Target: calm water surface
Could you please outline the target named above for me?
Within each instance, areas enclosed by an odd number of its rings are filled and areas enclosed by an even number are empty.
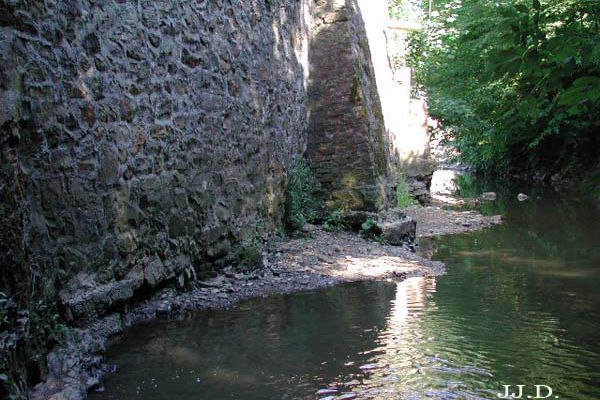
[[[342,392],[356,392],[363,398],[390,399],[495,399],[504,384],[548,385],[560,399],[600,399],[600,211],[595,204],[581,200],[562,200],[549,198],[520,203],[499,201],[487,207],[489,212],[500,212],[507,216],[507,224],[486,231],[422,243],[421,250],[448,264],[448,274],[435,279],[413,278],[399,284],[385,283],[352,284],[325,290],[244,302],[232,310],[202,312],[185,321],[157,322],[137,326],[127,332],[123,341],[109,349],[108,358],[118,366],[118,372],[107,379],[105,392],[93,394],[92,399],[243,399],[315,399],[317,389],[335,386]],[[534,387],[526,388],[524,396],[535,395]]]

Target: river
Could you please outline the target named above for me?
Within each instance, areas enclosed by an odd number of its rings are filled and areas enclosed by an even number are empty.
[[[523,396],[582,400],[600,399],[600,214],[597,204],[584,199],[561,199],[545,193],[539,199],[535,193],[527,202],[517,202],[513,193],[505,193],[495,202],[484,205],[484,212],[505,214],[506,223],[484,231],[421,242],[421,251],[448,264],[447,274],[437,278],[411,278],[400,283],[357,283],[323,290],[246,301],[229,310],[201,311],[183,320],[146,322],[129,329],[120,342],[110,347],[107,356],[119,369],[106,380],[104,391],[91,394],[92,399],[196,400],[201,399],[317,399],[318,389],[336,388],[335,396],[354,392],[362,398],[389,399],[495,399],[506,391],[503,385],[512,385],[511,391],[518,395],[517,385],[524,385]]]

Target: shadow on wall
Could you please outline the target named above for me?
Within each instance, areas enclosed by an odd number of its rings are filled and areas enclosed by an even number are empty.
[[[0,195],[2,216],[13,216],[8,225],[3,223],[0,290],[12,299],[2,330],[14,328],[18,310],[29,309],[32,314],[39,303],[56,313],[59,296],[64,317],[72,323],[94,319],[126,302],[138,292],[177,277],[181,283],[227,262],[232,250],[261,220],[268,229],[282,222],[287,165],[305,150],[307,53],[309,40],[310,2],[289,0],[234,2],[141,1],[97,2],[84,0],[38,3],[16,2],[0,4],[0,150]],[[14,393],[38,382],[46,373],[45,359],[29,357],[33,353],[42,354],[54,343],[35,339],[35,334],[49,336],[28,319],[31,341],[20,335],[3,349],[0,368],[8,373]]]

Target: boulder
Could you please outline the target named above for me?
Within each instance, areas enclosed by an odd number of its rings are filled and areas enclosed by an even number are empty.
[[[315,231],[318,230],[318,227],[314,225],[309,223],[306,223],[302,226],[301,231],[305,233],[310,233]]]
[[[400,246],[404,244],[410,244],[414,243],[416,236],[416,221],[409,217],[403,217],[403,218],[396,220],[382,222],[379,225],[381,229],[383,236],[388,243],[392,245]]]
[[[481,200],[486,201],[495,201],[497,197],[497,194],[494,192],[483,192],[481,196]]]

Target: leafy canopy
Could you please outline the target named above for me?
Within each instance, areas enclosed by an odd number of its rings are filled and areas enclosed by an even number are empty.
[[[596,163],[600,154],[598,132],[600,121],[600,0],[436,0],[434,11],[424,30],[411,38],[409,63],[415,68],[417,81],[428,97],[431,114],[442,122],[443,132],[458,148],[467,163],[482,171],[505,172],[518,169],[551,172],[574,170],[581,166]]]

